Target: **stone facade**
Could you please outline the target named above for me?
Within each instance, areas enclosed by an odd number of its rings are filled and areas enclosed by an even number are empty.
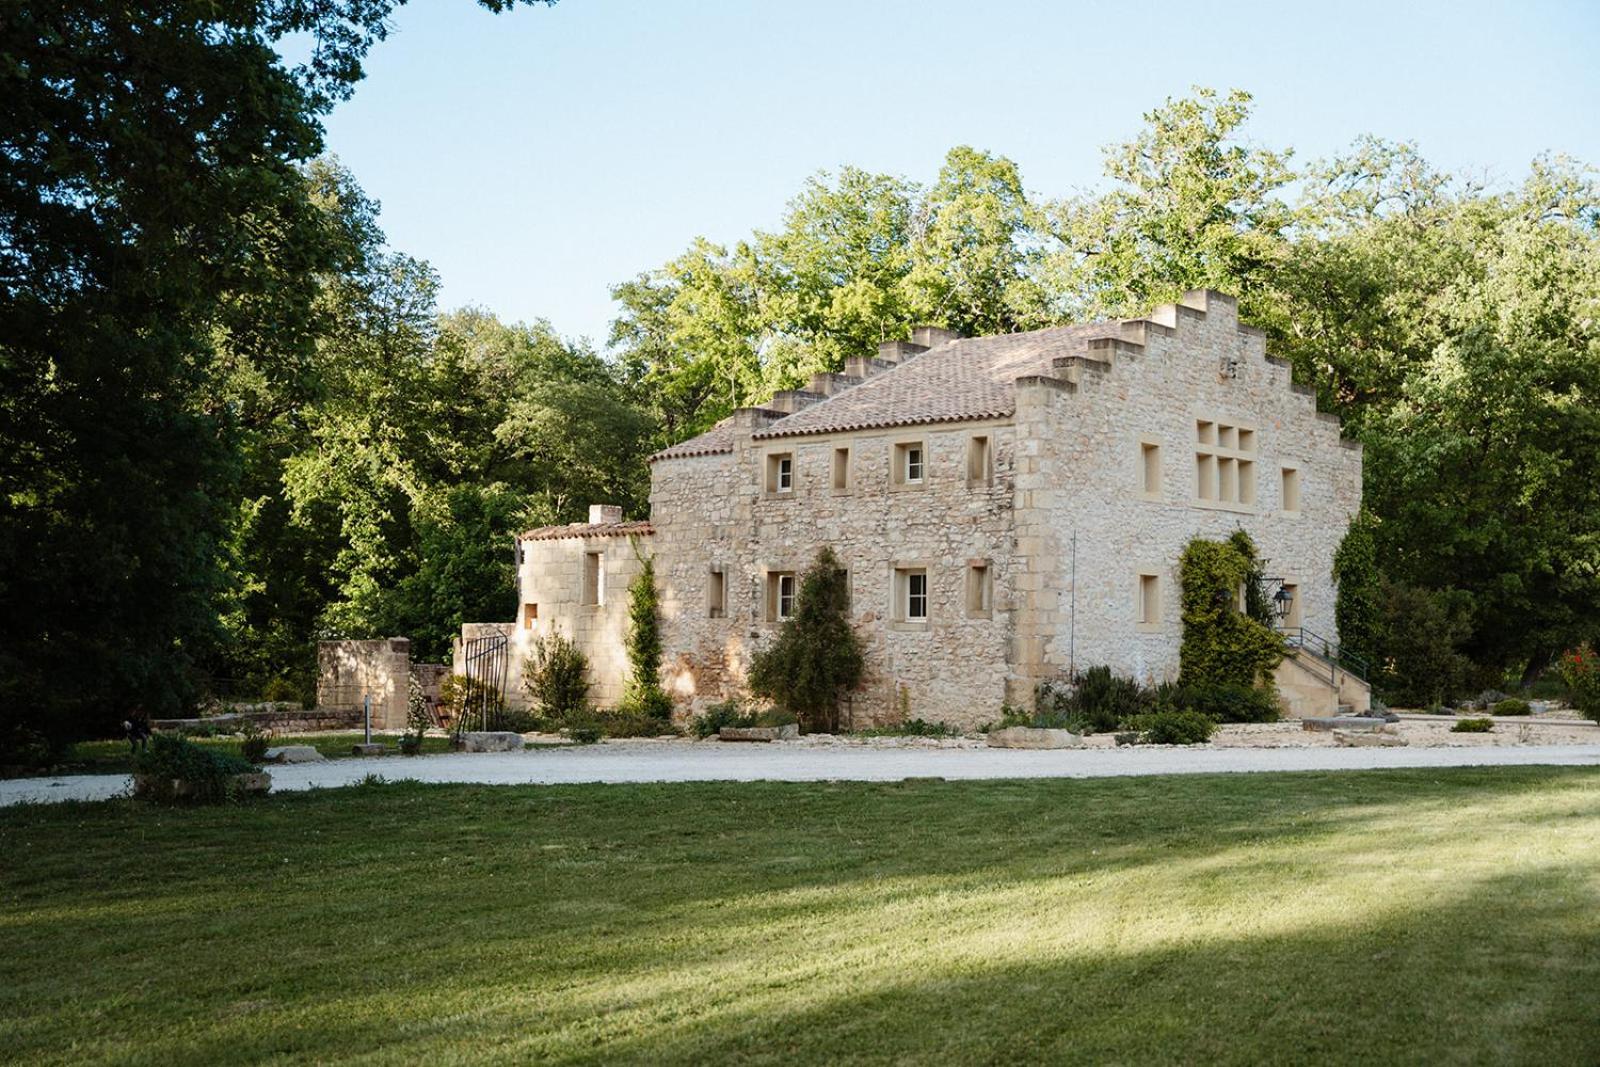
[[[406,727],[410,670],[410,641],[406,637],[369,640],[340,640],[319,642],[317,701],[319,710],[364,713],[365,698],[371,697],[371,721],[374,729],[401,730]]]
[[[928,330],[771,401],[736,413],[711,431],[653,457],[650,522],[624,524],[619,513],[593,512],[590,523],[531,531],[520,540],[522,613],[514,631],[519,650],[542,628],[555,627],[578,641],[595,668],[595,700],[614,703],[625,684],[626,587],[645,551],[654,556],[663,617],[663,682],[683,714],[741,692],[752,652],[775,631],[788,575],[802,572],[822,545],[831,545],[849,572],[855,622],[868,647],[868,679],[849,709],[854,726],[915,716],[969,727],[999,719],[1003,703],[1030,705],[1035,684],[1096,663],[1152,681],[1176,676],[1180,635],[1178,558],[1192,536],[1223,537],[1243,527],[1296,598],[1289,623],[1334,636],[1331,556],[1360,503],[1361,451],[1265,351],[1263,334],[1239,324],[1233,298],[1203,290],[1141,319],[967,340]]]

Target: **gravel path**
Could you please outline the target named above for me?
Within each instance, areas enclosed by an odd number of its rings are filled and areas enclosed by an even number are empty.
[[[1537,765],[1600,766],[1600,744],[1510,746],[1487,748],[1278,748],[1244,749],[1157,747],[1031,751],[978,748],[888,748],[843,745],[678,743],[616,741],[596,745],[496,754],[450,754],[406,759],[399,756],[271,767],[275,792],[353,784],[369,774],[429,782],[524,784],[784,780],[891,781],[911,777],[958,779],[1127,776],[1190,773],[1353,770],[1378,768]],[[130,783],[126,776],[102,775],[0,781],[0,806],[26,802],[105,799],[125,793]]]

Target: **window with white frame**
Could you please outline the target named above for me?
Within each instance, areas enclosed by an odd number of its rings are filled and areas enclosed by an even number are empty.
[[[909,623],[923,623],[928,620],[930,611],[928,571],[922,567],[896,568],[895,575],[895,621]]]
[[[779,495],[792,493],[794,486],[794,457],[792,453],[774,453],[767,457],[766,489],[769,494]]]
[[[794,615],[797,602],[797,577],[794,572],[784,571],[768,572],[767,585],[767,621],[772,622],[781,622],[791,619]]]
[[[901,442],[895,446],[894,481],[896,485],[911,486],[926,484],[926,454],[924,442]]]

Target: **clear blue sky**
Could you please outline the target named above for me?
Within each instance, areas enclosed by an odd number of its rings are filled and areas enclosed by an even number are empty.
[[[1196,85],[1245,88],[1257,97],[1250,138],[1309,158],[1334,153],[1362,133],[1416,141],[1434,164],[1514,181],[1541,150],[1563,151],[1600,165],[1600,3],[1289,3],[1179,4],[717,0],[574,0],[495,16],[466,0],[414,0],[395,15],[392,37],[375,48],[355,97],[330,116],[328,143],[383,206],[382,221],[393,247],[430,261],[442,276],[444,306],[481,305],[508,320],[549,319],[560,332],[603,341],[615,312],[607,287],[676,255],[698,234],[729,242],[775,223],[808,174],[845,163],[931,182],[948,147],[965,143],[1013,158],[1031,191],[1053,197],[1099,184],[1102,145],[1132,137],[1149,108]]]

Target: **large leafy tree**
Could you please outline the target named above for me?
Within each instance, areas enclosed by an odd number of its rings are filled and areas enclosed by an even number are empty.
[[[175,0],[135,6],[90,0],[69,5],[11,4],[0,24],[0,328],[0,602],[0,734],[25,721],[56,736],[107,728],[132,706],[174,711],[185,699],[189,665],[215,636],[214,596],[225,577],[220,562],[239,466],[233,437],[239,413],[218,389],[217,345],[222,338],[266,380],[288,374],[310,352],[312,275],[334,255],[297,166],[321,150],[320,115],[359,80],[364,53],[386,33],[387,0],[228,2]],[[274,46],[288,35],[310,44],[306,62],[290,67]]]

